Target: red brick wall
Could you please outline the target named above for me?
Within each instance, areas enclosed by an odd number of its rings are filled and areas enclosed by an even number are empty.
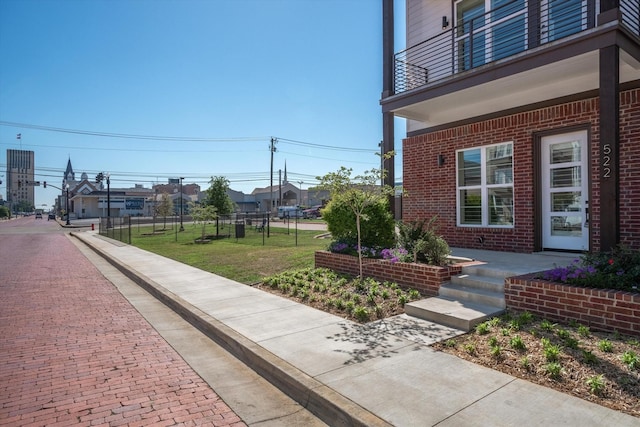
[[[622,333],[640,336],[640,294],[618,291],[584,288],[542,281],[534,279],[533,274],[505,279],[505,298],[507,307],[539,314],[545,318],[565,322],[574,320],[591,328],[610,332],[617,331]]]
[[[419,290],[424,296],[437,296],[441,283],[450,280],[451,275],[460,273],[462,265],[458,264],[446,267],[440,267],[423,264],[407,263],[392,263],[388,260],[365,258],[363,262],[363,275],[382,281],[389,281],[394,282],[404,287]],[[337,254],[325,251],[315,251],[315,268],[328,268],[338,272],[355,276],[359,275],[358,257],[344,254]]]
[[[403,186],[406,193],[403,200],[403,220],[407,221],[431,218],[437,214],[439,230],[450,246],[518,252],[534,252],[534,189],[537,184],[534,180],[533,155],[534,134],[545,131],[561,132],[571,126],[587,126],[591,132],[591,192],[589,202],[590,207],[591,247],[594,251],[599,250],[599,224],[600,220],[599,191],[599,98],[592,98],[525,112],[437,131],[405,139],[403,143]],[[514,201],[515,227],[510,229],[456,227],[455,150],[464,149],[509,141],[514,141]],[[635,247],[640,247],[640,88],[621,93],[620,101],[620,226],[622,243]],[[437,157],[440,153],[445,156],[445,164],[438,168]]]

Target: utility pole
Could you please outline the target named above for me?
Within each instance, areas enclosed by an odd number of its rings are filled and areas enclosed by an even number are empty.
[[[273,166],[274,154],[276,150],[275,145],[277,143],[277,139],[271,136],[270,145],[271,160],[270,173],[270,195],[269,206],[267,212],[267,237],[270,237],[270,220],[271,212],[273,204]]]

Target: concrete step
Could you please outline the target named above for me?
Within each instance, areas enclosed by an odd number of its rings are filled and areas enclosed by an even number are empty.
[[[478,324],[490,318],[501,314],[504,310],[498,307],[466,301],[460,301],[447,298],[440,296],[412,302],[405,305],[405,311],[407,315],[466,331],[470,331]]]
[[[498,291],[472,286],[461,285],[449,282],[446,282],[441,285],[439,292],[439,296],[445,297],[449,299],[472,302],[504,309],[506,306],[504,295],[504,291]]]
[[[479,265],[472,265],[463,267],[461,274],[463,274],[479,276],[505,279],[505,278],[519,275],[523,274],[522,272],[512,271],[502,268],[492,268],[485,265],[481,264]]]
[[[462,274],[451,277],[451,283],[462,286],[473,288],[483,289],[495,292],[504,292],[504,278],[498,277],[475,275],[477,274],[470,274],[463,272]]]

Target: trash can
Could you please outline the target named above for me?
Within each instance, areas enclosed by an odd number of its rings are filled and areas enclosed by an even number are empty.
[[[235,227],[235,232],[236,238],[244,238],[245,236],[245,224],[242,222],[236,222]]]

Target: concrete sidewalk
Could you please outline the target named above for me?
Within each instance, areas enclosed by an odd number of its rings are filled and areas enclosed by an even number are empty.
[[[515,425],[640,426],[640,419],[495,371],[431,349],[428,344],[462,333],[457,330],[402,315],[365,325],[361,325],[148,252],[101,237],[94,232],[72,233],[107,259],[136,282],[173,309],[253,369],[330,425],[393,426],[511,426]]]

